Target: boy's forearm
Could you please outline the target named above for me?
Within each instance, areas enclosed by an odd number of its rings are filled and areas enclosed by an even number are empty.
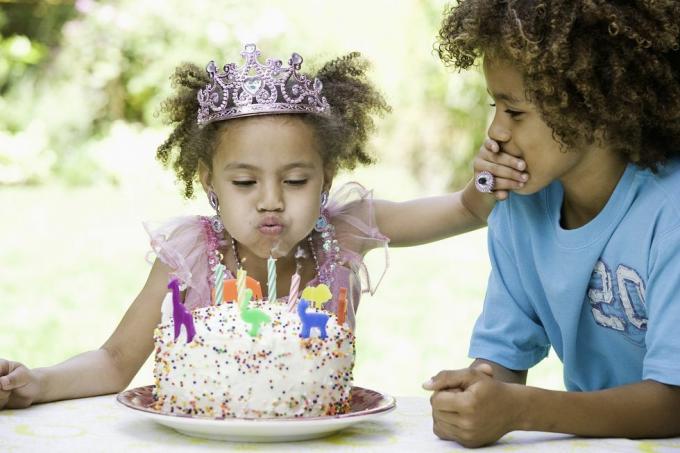
[[[517,386],[516,391],[521,394],[522,408],[518,429],[532,431],[558,432],[587,437],[622,437],[635,438],[680,436],[680,387],[671,386],[654,381],[647,380],[637,383],[595,392],[571,392],[546,390],[533,387]]]
[[[122,374],[111,354],[105,348],[82,353],[54,366],[33,369],[39,380],[40,390],[35,402],[39,403],[113,393],[123,390],[131,378]]]
[[[491,195],[479,192],[475,187],[473,180],[470,180],[466,185],[461,192],[461,201],[463,205],[480,223],[485,224],[487,223],[487,219],[492,210],[495,205],[496,201]]]

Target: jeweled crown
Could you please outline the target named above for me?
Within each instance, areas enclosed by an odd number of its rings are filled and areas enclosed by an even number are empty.
[[[281,60],[268,58],[263,65],[257,60],[260,53],[255,44],[247,44],[241,54],[245,59],[245,64],[238,68],[235,63],[225,64],[222,73],[218,72],[213,60],[205,67],[211,80],[197,95],[199,106],[197,121],[200,127],[212,122],[247,116],[270,114],[299,113],[311,113],[330,116],[330,107],[326,99],[321,93],[324,84],[318,79],[311,80],[299,72],[303,59],[299,54],[293,53],[288,62],[289,67],[283,67]]]

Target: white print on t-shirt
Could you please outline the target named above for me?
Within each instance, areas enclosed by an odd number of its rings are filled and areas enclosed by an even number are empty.
[[[643,340],[647,325],[647,318],[645,302],[645,283],[636,270],[620,263],[616,270],[616,280],[614,280],[611,272],[606,263],[600,259],[595,265],[591,278],[587,295],[591,305],[591,311],[596,324],[622,332],[632,339],[638,341]]]

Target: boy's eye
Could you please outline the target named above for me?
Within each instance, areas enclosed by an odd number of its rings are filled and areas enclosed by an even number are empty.
[[[250,186],[255,184],[256,182],[253,180],[236,180],[232,181],[232,184],[236,186]]]
[[[524,112],[514,110],[510,109],[506,109],[505,112],[507,114],[512,118],[515,119],[524,113]],[[492,103],[491,102],[490,107],[494,108],[496,107],[496,103]]]
[[[523,114],[524,112],[508,109],[506,109],[505,112],[512,118],[516,118]]]

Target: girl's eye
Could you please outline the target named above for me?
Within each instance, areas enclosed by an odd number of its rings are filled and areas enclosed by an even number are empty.
[[[299,186],[303,185],[307,183],[307,179],[287,179],[289,180],[285,180],[285,183],[290,185]]]
[[[232,181],[232,183],[233,185],[243,187],[254,185],[256,182],[253,180],[236,180]]]

